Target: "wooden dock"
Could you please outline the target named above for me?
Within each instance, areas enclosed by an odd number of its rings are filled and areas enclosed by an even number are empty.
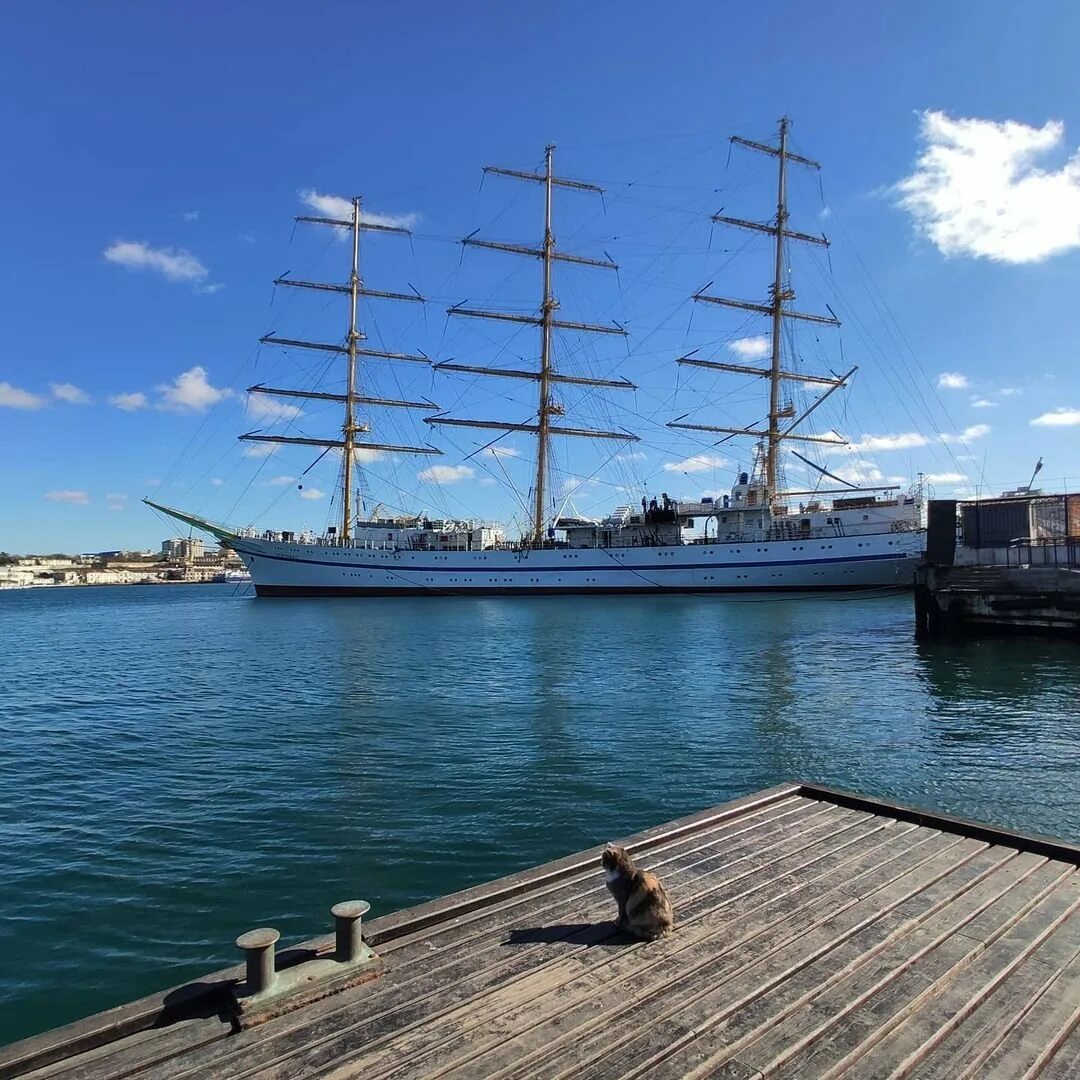
[[[315,1001],[283,1002],[259,1024],[238,1021],[231,990],[244,971],[235,968],[0,1050],[0,1076],[112,1078],[311,1077],[655,1078],[710,1077],[1077,1077],[1080,1073],[1080,848],[793,782],[639,834],[626,840],[641,864],[662,876],[676,905],[677,929],[672,937],[646,944],[617,936],[595,849],[364,924],[366,938],[383,960],[371,979]],[[279,970],[333,948],[328,937],[278,955]]]

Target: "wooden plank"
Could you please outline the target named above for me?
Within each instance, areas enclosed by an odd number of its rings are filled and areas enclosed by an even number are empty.
[[[440,1009],[438,1015],[411,1016],[406,1010],[381,1019],[377,1025],[361,1024],[343,1034],[338,1032],[332,1046],[312,1049],[311,1040],[305,1038],[296,1049],[298,1057],[280,1061],[282,1077],[297,1069],[323,1070],[345,1051],[349,1064],[343,1069],[379,1070],[390,1056],[412,1061],[425,1051],[460,1033],[463,1023],[468,1027],[489,1026],[503,1013],[534,1000],[538,993],[547,993],[581,976],[583,964],[613,963],[633,948],[621,944],[596,951],[596,942],[580,940],[574,955],[549,961],[527,955],[513,979],[478,987],[474,982],[439,988],[440,1004],[452,1007]],[[768,872],[782,880],[784,868],[779,862],[760,870],[738,870],[728,883]],[[687,926],[695,917],[691,914],[681,918],[682,931],[675,938],[651,944],[656,951],[678,948],[668,943],[674,940],[689,941]],[[834,828],[846,832],[860,824],[868,829],[881,827],[857,814],[853,821],[837,817]],[[797,836],[784,845],[796,849],[787,857],[790,862],[808,859]],[[693,911],[693,903],[682,903],[682,911]]]
[[[779,898],[778,905],[760,905],[757,910],[730,910],[726,919],[722,915],[714,922],[721,934],[730,934],[730,925],[739,929],[719,950],[710,941],[690,948],[653,972],[638,972],[627,960],[626,969],[610,972],[623,977],[607,981],[599,1001],[603,1008],[600,1014],[581,1007],[575,1016],[563,1015],[559,1027],[573,1039],[578,1063],[575,1076],[604,1076],[604,1068],[627,1069],[641,1059],[655,1057],[662,1048],[653,1035],[657,1022],[671,1016],[685,1024],[685,1010],[714,989],[723,1001],[729,1000],[728,984],[764,958],[772,960],[801,949],[814,928],[839,917],[858,920],[874,903],[841,893],[837,885],[858,876],[858,869],[841,865],[833,878],[820,880],[815,895],[807,895],[800,889]],[[914,847],[914,867],[900,861],[882,875],[889,880],[906,877],[911,884],[932,878],[970,857],[980,846],[936,835],[929,851]],[[494,1075],[503,1076],[556,1075],[566,1034],[548,1040],[550,1045]],[[883,873],[871,860],[866,874]]]
[[[579,898],[572,907],[554,909],[556,918],[576,918],[553,936],[507,948],[507,936],[514,928],[497,919],[484,949],[460,950],[449,964],[433,963],[410,979],[398,980],[389,973],[376,983],[333,999],[333,1010],[294,1015],[261,1027],[249,1037],[243,1033],[228,1044],[194,1056],[184,1065],[197,1072],[224,1054],[245,1062],[285,1059],[294,1049],[298,1052],[346,1039],[366,1047],[402,1036],[403,1026],[422,1027],[439,1014],[459,1007],[471,996],[531,974],[538,964],[536,954],[548,955],[547,964],[555,964],[564,953],[595,946],[613,937],[611,902],[594,868],[594,884],[587,898]],[[866,819],[866,815],[828,807],[829,812],[800,820],[768,844],[755,835],[747,835],[730,851],[710,854],[687,875],[694,889],[708,887],[715,874],[717,883],[729,883],[759,871],[746,852],[791,852],[789,859],[799,859],[812,838],[851,829]],[[681,922],[693,908],[696,895],[674,892]],[[364,1019],[358,1023],[345,1013],[362,1001]],[[677,873],[664,876],[670,885],[680,879]],[[588,918],[600,919],[597,924],[582,921]]]
[[[882,950],[903,934],[910,921],[895,910],[906,897],[954,868],[957,856],[951,848],[952,862],[945,858],[901,877],[894,885],[827,918],[781,948],[749,957],[750,962],[723,979],[679,1003],[678,1019],[694,1031],[696,1040],[712,1039],[719,1053],[712,1062],[718,1065],[732,1057],[767,1072],[751,1053],[752,1039],[762,1027],[771,1031],[775,1022],[769,1012],[795,1011],[797,1002],[783,1010],[783,988],[807,968],[817,964],[821,976],[810,976],[812,985],[838,966],[840,975],[866,955]],[[957,848],[972,855],[984,849],[980,844],[966,839],[957,841]],[[685,1052],[685,1047],[656,1047],[658,1056]],[[740,1030],[737,1018],[749,1009],[748,1030]],[[764,1015],[755,1012],[755,1002],[766,1000]],[[582,1077],[593,1075],[584,1069]]]
[[[797,1031],[814,999],[900,940],[932,909],[923,905],[920,917],[912,918],[908,913],[910,901],[894,905],[893,909],[761,994],[750,994],[725,1017],[718,1014],[695,1033],[694,1043],[675,1050],[672,1062],[707,1062],[711,1067],[736,1056],[745,1065],[761,1069],[763,1063],[746,1050],[764,1037],[772,1034],[774,1047],[784,1047],[792,1037],[791,1030]],[[915,895],[936,894],[939,907],[960,896],[997,871],[1011,853],[986,849]],[[889,889],[879,890],[878,903],[887,901]],[[757,1056],[770,1056],[758,1045]]]
[[[928,991],[918,1009],[858,1059],[858,1070],[868,1075],[906,1075],[917,1068],[922,1076],[922,1061],[985,1003],[997,997],[997,1005],[1015,1009],[1018,999],[1011,982],[1026,960],[1045,946],[1051,964],[1056,956],[1071,960],[1080,946],[1080,919],[1074,916],[1080,905],[1080,886],[1074,872],[1035,906],[1014,922],[1005,933],[985,939],[986,948],[959,972],[938,980]],[[1034,972],[1033,986],[1025,987],[1023,1001],[1027,1001],[1052,971]],[[1074,868],[1050,863],[1046,870],[1070,871]],[[955,1064],[957,1053],[947,1055]]]
[[[171,988],[0,1048],[0,1080],[129,1036],[163,1022],[192,1002],[197,1011],[204,999],[220,994],[222,988],[243,978],[243,965],[232,965],[194,982]],[[584,871],[595,862],[603,848],[599,847],[568,857],[402,911],[367,921],[364,938],[377,946],[434,923],[458,917],[472,910]],[[797,798],[801,785],[788,782],[641,832],[626,840],[636,852],[714,824]],[[323,935],[298,945],[297,949],[324,952],[333,947],[333,935]]]
[[[813,1000],[809,1012],[793,1023],[778,1026],[741,1053],[745,1060],[779,1076],[824,1075],[850,1068],[917,1009],[935,989],[959,973],[986,948],[985,942],[964,936],[961,930],[984,913],[992,912],[996,922],[993,939],[1004,934],[1058,884],[1062,868],[1030,853],[1016,854],[1010,863],[1029,867],[1029,873],[1020,879],[1006,869],[996,872],[918,922],[910,932]]]
[[[643,964],[652,980],[666,978],[673,983],[689,983],[694,977],[694,964],[709,960],[731,945],[730,919],[716,921],[713,910],[693,930],[684,925],[677,934],[678,940],[646,946],[633,957],[628,951],[615,957],[598,973],[600,979],[585,977],[558,988],[543,985],[535,987],[533,996],[525,1003],[484,1021],[479,1038],[471,1033],[477,1018],[469,1016],[468,1027],[419,1055],[409,1054],[412,1066],[401,1075],[420,1075],[437,1064],[440,1072],[452,1063],[467,1076],[474,1071],[469,1061],[486,1048],[489,1052],[478,1066],[488,1075],[494,1073],[496,1065],[513,1064],[535,1049],[550,1050],[557,1036],[566,1040],[576,1023],[603,1017],[604,1024],[614,1020],[610,1003],[596,997],[622,975],[618,991],[627,1000],[634,995],[627,976],[640,975]],[[746,890],[740,899],[760,908],[763,902],[760,893]],[[792,882],[781,878],[780,885],[789,892]],[[868,836],[865,840],[883,843],[878,837]],[[574,1017],[567,1016],[567,1010],[574,1010]],[[850,858],[859,857],[849,849]],[[740,929],[746,920],[739,920]]]
[[[1037,1075],[1036,1066],[1054,1059],[1058,1051],[1072,1037],[1080,1050],[1080,959],[1075,959],[1048,981],[1041,994],[1030,1002],[1030,1007],[1022,1014],[999,1042],[990,1045],[984,1061],[976,1060],[965,1075],[1011,1076]],[[1072,1075],[1080,1074],[1079,1066]]]

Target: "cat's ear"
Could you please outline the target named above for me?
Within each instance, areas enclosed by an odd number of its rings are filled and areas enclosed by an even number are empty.
[[[605,846],[605,852],[610,852],[616,850],[615,846],[612,842],[608,842]]]

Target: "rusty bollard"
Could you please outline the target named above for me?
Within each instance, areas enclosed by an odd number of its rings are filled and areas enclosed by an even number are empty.
[[[275,964],[275,943],[280,939],[280,933],[272,928],[257,928],[240,935],[236,940],[236,945],[246,953],[246,988],[249,996],[260,994],[272,988],[277,978]]]
[[[362,916],[370,910],[370,905],[367,901],[353,900],[338,903],[330,910],[335,919],[336,939],[336,960],[344,963],[357,961],[360,957],[362,948]]]

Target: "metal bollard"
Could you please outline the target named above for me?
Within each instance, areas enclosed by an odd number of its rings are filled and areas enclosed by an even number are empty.
[[[240,935],[236,940],[236,945],[246,953],[246,988],[249,995],[259,994],[270,989],[276,981],[275,954],[275,943],[280,939],[280,933],[274,928],[257,928]]]
[[[335,919],[336,937],[336,950],[335,959],[340,962],[351,962],[360,959],[362,944],[362,916],[370,910],[370,904],[365,901],[352,900],[336,904],[331,910]]]

